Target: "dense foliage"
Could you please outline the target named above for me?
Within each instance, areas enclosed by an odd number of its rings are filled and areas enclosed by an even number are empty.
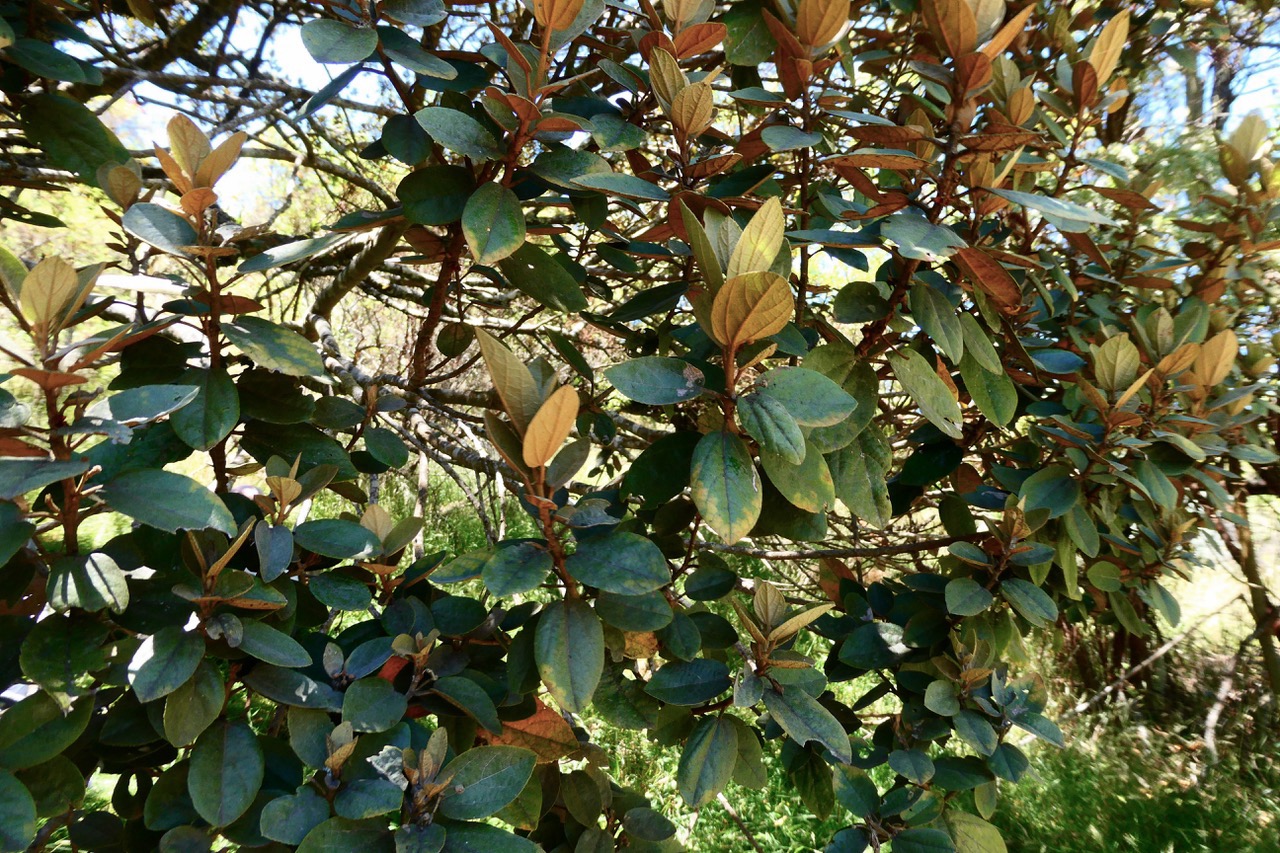
[[[155,152],[129,152],[84,103],[100,88],[159,77],[189,27],[228,4],[179,9],[130,0],[129,14],[64,3],[0,5],[0,83],[37,191],[71,172],[103,192],[108,261],[0,256],[1,301],[24,340],[6,343],[0,403],[0,682],[17,701],[0,714],[0,850],[39,848],[64,826],[82,850],[208,850],[214,842],[302,850],[468,851],[678,849],[661,804],[612,782],[592,727],[630,727],[679,752],[679,795],[697,809],[733,785],[763,786],[767,751],[814,814],[847,816],[828,850],[998,851],[997,792],[1029,771],[1014,731],[1061,743],[1041,678],[1017,668],[1027,632],[1093,619],[1138,636],[1179,613],[1164,580],[1187,571],[1198,531],[1236,513],[1244,473],[1274,463],[1274,283],[1266,279],[1280,185],[1263,121],[1251,116],[1218,144],[1221,174],[1174,199],[1105,146],[1136,134],[1128,84],[1160,46],[1160,10],[972,0],[763,2],[534,0],[531,7],[403,0],[283,8],[270,27],[300,24],[305,49],[337,71],[328,87],[273,112],[231,112],[248,129],[214,138],[180,114]],[[331,228],[293,241],[224,220],[217,185],[244,154],[248,137],[354,189]],[[418,553],[423,518],[396,518],[376,499],[380,482],[411,460],[455,476],[483,515],[491,545],[471,553]],[[304,145],[305,127],[328,128],[362,104],[343,98],[371,75],[390,87],[356,169]],[[361,292],[409,318],[404,349],[362,362],[331,317]],[[103,70],[72,48],[152,29],[168,35]],[[528,517],[510,537],[482,500],[485,482],[503,483]],[[110,811],[78,809],[89,777],[117,775]],[[124,516],[119,535],[97,542],[81,526],[103,513]],[[121,274],[144,289],[122,301],[96,287],[100,276]],[[1181,206],[1178,242],[1152,227],[1165,213],[1153,200]],[[11,219],[54,228],[52,216],[5,199]]]

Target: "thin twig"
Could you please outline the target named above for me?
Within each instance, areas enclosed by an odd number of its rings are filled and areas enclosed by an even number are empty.
[[[758,853],[763,853],[762,849],[747,826],[730,803],[726,797],[721,791],[717,796],[718,801],[724,808],[734,822],[736,823],[751,846]]]

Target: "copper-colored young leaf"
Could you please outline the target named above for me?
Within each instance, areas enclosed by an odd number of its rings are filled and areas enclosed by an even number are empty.
[[[1106,24],[1092,45],[1087,58],[1096,71],[1099,85],[1105,84],[1115,71],[1128,38],[1130,19],[1130,10],[1124,9]]]
[[[1022,302],[1022,293],[1012,276],[999,261],[980,249],[964,248],[956,252],[954,259],[966,277],[977,287],[1004,313],[1013,314],[1019,312]]]
[[[711,319],[713,334],[721,344],[735,350],[744,345],[780,332],[791,318],[794,305],[790,287],[785,279],[775,273],[762,271],[742,274],[728,279],[716,295],[712,305]]]
[[[802,43],[811,47],[815,47],[827,44],[837,37],[848,21],[850,6],[847,0],[801,0],[797,13],[796,34]]]
[[[533,9],[537,23],[542,27],[555,31],[567,30],[577,17],[584,4],[585,0],[533,0]]]
[[[679,67],[677,60],[668,51],[659,48],[652,51],[649,56],[650,68],[650,81],[654,92],[665,107],[670,108],[678,94],[689,85],[687,77]]]
[[[1035,3],[1027,6],[1016,14],[999,29],[988,43],[982,46],[981,51],[993,60],[1004,52],[1014,40],[1022,32],[1035,8]]]
[[[671,112],[672,121],[687,135],[696,136],[706,129],[711,123],[713,116],[712,88],[707,82],[698,82],[681,90],[672,101]]]
[[[58,257],[48,257],[37,264],[23,279],[20,295],[20,307],[24,318],[38,329],[46,328],[50,320],[57,317],[75,297],[78,289],[78,280],[75,268]]]
[[[977,41],[977,22],[972,8],[966,0],[922,0],[921,9],[926,25],[939,43],[954,60],[974,51]]]
[[[731,278],[740,274],[771,269],[774,261],[783,244],[785,229],[784,213],[779,199],[773,196],[761,206],[744,229],[728,261],[726,276]]]
[[[556,454],[572,430],[578,413],[579,405],[578,395],[571,386],[563,386],[553,393],[539,409],[530,422],[523,439],[523,461],[531,468],[546,465]]]
[[[211,146],[208,137],[188,117],[177,113],[168,123],[167,127],[171,150],[174,158],[189,177],[195,177],[202,162],[211,152]]]
[[[242,131],[238,131],[227,138],[209,153],[200,164],[195,176],[196,186],[211,187],[234,165],[247,138],[247,134]]]

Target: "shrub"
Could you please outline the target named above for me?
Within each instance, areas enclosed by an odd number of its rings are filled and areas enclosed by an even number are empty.
[[[31,269],[5,253],[3,302],[26,342],[4,346],[13,365],[0,392],[4,674],[19,700],[0,716],[0,838],[6,851],[38,845],[62,822],[84,849],[207,849],[215,841],[306,850],[603,850],[677,847],[659,805],[611,781],[588,724],[636,729],[680,752],[676,788],[689,807],[705,807],[731,784],[766,785],[764,753],[817,817],[846,816],[828,850],[1003,851],[992,816],[999,787],[1027,773],[1028,757],[1005,738],[1016,727],[1061,746],[1040,678],[1014,672],[1024,634],[1068,620],[1105,619],[1137,634],[1178,608],[1160,579],[1179,570],[1208,515],[1233,509],[1232,469],[1275,462],[1258,424],[1275,392],[1258,298],[1278,181],[1256,118],[1219,144],[1224,177],[1184,226],[1199,235],[1180,246],[1153,238],[1155,184],[1111,160],[1099,139],[1125,136],[1127,80],[1146,60],[1124,51],[1140,21],[1108,7],[1076,15],[963,0],[851,5],[837,0],[730,4],[535,0],[480,22],[467,3],[388,2],[284,8],[314,59],[343,69],[295,111],[279,104],[248,116],[249,127],[215,142],[182,115],[143,167],[82,103],[97,87],[150,79],[224,15],[217,3],[179,13],[130,2],[137,26],[182,24],[128,63],[102,70],[61,50],[75,14],[5,11],[3,84],[29,150],[105,192],[117,268],[167,273],[182,292],[162,305],[117,303],[94,288],[106,266],[47,256]],[[321,178],[339,177],[371,198],[320,234],[285,242],[220,219],[217,186],[242,154],[278,151],[281,139]],[[517,538],[482,516],[490,542],[463,554],[413,552],[424,519],[392,516],[373,496],[378,478],[408,465],[411,449],[453,474],[479,511],[485,478],[500,478],[529,516]],[[354,79],[371,73],[392,87],[365,174],[326,158],[338,130],[313,145],[288,130],[306,119],[319,135]],[[348,351],[330,319],[358,291],[410,317],[411,342],[383,374]],[[78,810],[88,776],[117,775],[110,809]],[[108,541],[81,542],[81,523],[103,513],[130,521]],[[7,214],[46,226],[52,217],[11,204]],[[308,301],[291,326],[283,303]]]

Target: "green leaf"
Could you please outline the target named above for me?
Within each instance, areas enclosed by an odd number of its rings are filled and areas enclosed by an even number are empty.
[[[771,716],[793,740],[802,745],[812,742],[819,742],[841,762],[846,764],[852,762],[852,751],[848,735],[838,720],[812,696],[794,684],[786,688],[783,693],[769,688],[764,691],[763,698],[765,705]]]
[[[92,612],[110,608],[113,612],[122,613],[128,606],[130,598],[126,575],[107,554],[95,553],[56,558],[51,565],[46,586],[48,602],[55,610],[64,611],[77,608]]]
[[[945,813],[944,818],[957,853],[1007,853],[1007,848],[999,830],[993,825],[977,816],[952,808]]]
[[[706,434],[698,443],[694,451],[690,476],[692,499],[709,527],[730,544],[736,543],[754,527],[762,508],[762,491],[760,479],[745,444],[738,436],[722,431]]]
[[[1083,232],[1091,230],[1093,226],[1099,225],[1118,226],[1114,220],[1091,209],[1075,203],[1042,195],[1003,189],[986,190],[1023,207],[1038,211],[1051,223],[1061,231],[1068,232]]]
[[[85,68],[74,58],[45,42],[29,38],[21,38],[6,46],[4,54],[5,59],[30,72],[35,76],[63,82],[76,83],[86,83]]]
[[[201,817],[216,827],[226,826],[244,814],[252,804],[263,782],[265,766],[262,750],[253,731],[244,723],[224,723],[210,728],[201,735],[191,752],[188,789],[193,805]]]
[[[6,853],[25,851],[34,838],[36,831],[36,807],[34,799],[26,787],[8,770],[0,769],[0,849]]]
[[[463,676],[446,676],[435,681],[432,688],[437,694],[475,720],[482,728],[494,733],[502,732],[503,726],[491,697],[475,682]]]
[[[762,447],[791,465],[797,465],[804,461],[806,456],[806,446],[804,434],[784,403],[767,393],[752,393],[739,398],[736,408],[738,418],[745,432],[759,442]]]
[[[54,697],[42,690],[30,695],[11,706],[0,717],[0,767],[19,770],[47,762],[71,746],[85,730],[93,713],[93,702],[87,698],[74,704],[68,714]]]
[[[380,7],[382,14],[390,16],[403,23],[421,27],[428,27],[447,19],[447,12],[442,0],[384,0]]]
[[[394,469],[398,469],[407,464],[409,457],[409,452],[400,437],[393,431],[384,427],[372,427],[365,430],[364,435],[365,446],[369,453],[380,463]]]
[[[570,272],[546,251],[533,243],[525,243],[514,253],[499,262],[500,271],[514,287],[541,304],[553,310],[569,313],[581,311],[587,307],[587,302],[581,288]]]
[[[755,66],[768,61],[776,48],[776,42],[770,32],[762,14],[762,4],[757,0],[744,0],[729,6],[723,17],[727,30],[725,45],[726,60],[734,65]]]
[[[323,376],[325,372],[324,363],[314,346],[299,334],[262,318],[241,315],[235,322],[223,324],[222,329],[230,341],[250,358],[256,365],[293,376]]]
[[[500,548],[484,562],[481,575],[485,585],[495,596],[504,597],[531,591],[543,583],[554,567],[552,558],[545,545],[531,542],[521,542]]]
[[[1053,599],[1039,587],[1027,581],[1016,578],[1008,578],[1001,582],[1001,592],[1018,613],[1036,626],[1045,626],[1051,624],[1057,619],[1058,611]]]
[[[346,234],[340,232],[288,243],[268,249],[252,256],[238,266],[238,271],[244,273],[264,271],[286,265],[315,255],[346,238]]]
[[[236,533],[235,519],[220,498],[189,477],[161,469],[143,469],[127,472],[118,476],[105,486],[100,494],[111,508],[139,522],[166,531],[214,529],[232,536]]]
[[[627,121],[620,116],[610,113],[600,113],[592,116],[592,136],[601,152],[619,152],[635,149],[643,145],[648,135],[644,128]]]
[[[909,290],[909,305],[913,318],[932,339],[951,362],[958,364],[964,352],[964,334],[954,306],[940,290],[923,282],[917,281]]]
[[[493,264],[513,254],[526,240],[526,225],[519,199],[511,190],[497,183],[487,183],[478,188],[468,201],[464,209],[462,220],[463,232],[477,264]]]
[[[222,711],[226,700],[225,686],[217,669],[209,663],[201,662],[191,677],[166,697],[163,718],[163,727],[166,739],[175,746],[182,747],[192,743],[218,718]]]
[[[807,132],[797,127],[790,125],[771,125],[766,127],[761,131],[760,138],[772,151],[777,152],[816,147],[822,144],[823,138],[822,134],[815,132]]]
[[[999,739],[991,723],[980,713],[968,710],[962,710],[954,716],[952,722],[957,735],[976,752],[984,757],[991,756],[999,745]]]
[[[960,711],[960,705],[958,700],[956,687],[952,682],[945,679],[937,679],[929,683],[924,696],[924,704],[926,708],[941,716],[953,716]]]
[[[914,828],[901,831],[893,839],[893,853],[958,853],[949,835],[942,830],[925,828]]]
[[[670,198],[670,194],[655,183],[627,174],[610,171],[586,174],[573,179],[572,183],[580,188],[603,192],[607,194],[642,200],[665,201]]]
[[[837,800],[857,818],[864,818],[878,810],[881,799],[876,785],[863,770],[847,765],[836,767],[834,777],[834,790]]]
[[[19,660],[23,674],[52,694],[63,694],[69,697],[81,695],[91,689],[78,686],[77,681],[105,667],[108,659],[103,644],[107,637],[107,627],[98,621],[77,615],[63,616],[49,615],[42,619],[32,628],[22,643]]]
[[[401,722],[407,707],[407,698],[389,682],[376,676],[372,676],[357,680],[348,686],[343,696],[342,717],[344,722],[349,722],[356,732],[384,732]]]
[[[1107,596],[1112,611],[1125,630],[1134,635],[1142,636],[1147,633],[1148,627],[1138,615],[1136,610],[1128,596],[1120,592],[1110,592]]]
[[[328,818],[330,813],[329,803],[309,786],[302,786],[296,794],[278,797],[265,804],[261,814],[260,823],[262,834],[269,839],[292,845],[300,844],[309,832]]]
[[[902,627],[894,623],[877,621],[861,625],[848,635],[841,646],[838,657],[841,661],[858,669],[870,670],[888,666],[894,663],[909,650],[902,642],[904,632]]]
[[[302,523],[293,530],[294,543],[305,550],[330,558],[359,560],[371,558],[381,553],[381,543],[373,532],[356,522],[345,519],[321,519]]]
[[[892,451],[877,427],[870,427],[861,431],[853,442],[830,455],[827,459],[837,498],[848,507],[855,517],[877,528],[884,528],[892,519],[892,508],[886,480],[892,465]]]
[[[1009,424],[1016,413],[1018,397],[1016,388],[1012,380],[1005,372],[993,373],[981,366],[975,357],[967,353],[959,362],[959,369],[966,389],[981,412],[991,421],[998,426],[1005,426]]]
[[[485,824],[450,822],[442,825],[446,830],[445,843],[440,853],[537,853],[541,848],[529,840],[497,827]]]
[[[376,29],[380,37],[382,51],[394,62],[417,73],[441,80],[455,80],[458,76],[458,69],[446,61],[425,50],[413,37],[395,28],[387,26],[380,26]]]
[[[130,661],[127,672],[128,680],[139,700],[145,703],[172,693],[192,677],[204,656],[205,644],[200,635],[185,633],[179,627],[165,627],[143,640]]]
[[[76,477],[88,470],[90,466],[89,461],[53,461],[41,459],[30,459],[9,458],[0,460],[0,500],[11,501],[28,493],[65,479]]]
[[[983,612],[994,602],[994,595],[972,578],[957,578],[948,582],[945,588],[945,599],[948,612],[954,615],[963,616],[973,616]]]
[[[629,836],[642,841],[657,842],[663,841],[674,836],[677,831],[676,825],[656,810],[646,807],[636,807],[628,810],[623,817],[623,825]]]
[[[1103,592],[1116,592],[1122,588],[1121,573],[1120,569],[1112,563],[1098,562],[1089,567],[1086,572],[1089,582]]]
[[[27,140],[46,155],[53,165],[77,173],[83,180],[96,185],[98,172],[102,166],[115,163],[126,164],[131,160],[129,153],[112,131],[105,126],[90,109],[77,100],[58,94],[47,92],[25,98],[21,115],[22,127]]]
[[[611,366],[603,371],[607,379],[624,395],[634,401],[648,405],[663,405],[680,403],[699,397],[704,389],[704,377],[701,370],[684,360],[670,357],[646,356]]]
[[[1051,720],[1037,713],[1024,712],[1011,717],[1012,722],[1019,727],[1035,735],[1040,738],[1061,748],[1065,746],[1063,734],[1057,725]]]
[[[498,141],[487,128],[470,115],[447,107],[432,106],[422,109],[414,114],[417,121],[430,136],[442,146],[472,159],[482,161],[499,159],[504,153]]]
[[[835,500],[835,490],[833,478],[824,456],[809,442],[801,464],[792,464],[784,457],[774,453],[766,448],[761,448],[760,457],[761,464],[769,480],[792,505],[811,513],[823,513],[833,505]]]
[[[667,704],[682,706],[695,706],[710,701],[728,690],[731,684],[727,665],[719,661],[700,658],[688,662],[678,661],[666,663],[654,673],[645,688],[645,692]]]
[[[717,716],[703,718],[694,729],[683,749],[676,776],[677,787],[686,804],[695,809],[707,804],[728,785],[732,778],[738,750],[738,730],[730,720]]]
[[[380,826],[375,826],[366,821],[356,821],[341,817],[334,817],[323,822],[309,832],[298,847],[296,853],[337,853],[337,851],[361,851],[361,853],[391,853],[392,848],[388,831]]]
[[[309,666],[312,662],[311,655],[298,642],[288,635],[260,621],[245,619],[242,623],[242,637],[238,648],[256,658],[280,667],[293,668]]]
[[[414,223],[425,225],[448,225],[462,218],[467,204],[476,187],[472,171],[459,166],[435,164],[413,171],[402,180],[396,189],[397,197],[402,201],[405,218]]]
[[[588,706],[602,676],[605,650],[603,628],[597,616],[585,602],[580,600],[567,600],[550,604],[539,617],[534,640],[535,659],[540,676],[552,696],[561,707],[570,712],[579,713]]]
[[[334,800],[334,810],[339,816],[355,819],[363,819],[372,818],[392,812],[398,812],[404,804],[404,794],[397,785],[383,778],[376,779],[357,779],[347,782]]]
[[[616,531],[579,541],[577,551],[567,559],[565,567],[574,578],[583,583],[604,591],[625,595],[638,595],[659,589],[671,582],[671,572],[661,551],[650,539],[633,533]]]
[[[194,449],[207,450],[222,441],[238,423],[240,418],[239,396],[234,383],[227,372],[221,368],[212,369],[196,368],[186,372],[180,381],[195,386],[198,391],[194,399],[171,416],[170,423],[178,437]]]
[[[365,611],[371,603],[371,593],[368,587],[357,579],[334,572],[328,572],[321,574],[313,574],[310,579],[310,591],[321,603],[330,608],[346,611]]]
[[[122,225],[127,232],[142,241],[170,254],[186,255],[188,247],[196,246],[199,240],[195,230],[185,218],[157,204],[151,203],[138,203],[132,205],[122,218]]]
[[[958,403],[951,391],[922,355],[911,349],[903,349],[897,352],[890,352],[887,357],[892,367],[895,376],[919,407],[923,415],[947,436],[958,439],[962,437],[963,416]]]
[[[86,415],[131,425],[139,425],[178,411],[189,405],[196,398],[198,391],[184,385],[147,385],[122,391],[95,403],[86,410]]]
[[[967,243],[947,226],[934,224],[919,216],[907,213],[897,213],[880,222],[880,235],[898,246],[899,252],[906,258],[929,262],[933,262],[950,257],[957,249],[966,247]]]
[[[1025,501],[1024,510],[1030,512],[1037,510],[1048,510],[1050,519],[1057,518],[1069,512],[1079,501],[1081,493],[1080,479],[1072,470],[1062,465],[1053,465],[1042,469],[1033,474],[1024,481],[1019,491],[1020,497]]]
[[[306,22],[301,29],[302,44],[316,61],[325,64],[346,64],[358,62],[370,56],[378,46],[378,34],[372,29],[355,27],[344,22],[328,19],[317,19]]]
[[[17,777],[27,788],[35,802],[37,817],[53,817],[79,805],[84,799],[86,791],[85,779],[80,769],[65,755],[57,755],[51,760],[19,772]],[[0,806],[0,826],[5,819],[2,806]],[[0,844],[3,844],[3,835],[0,835]]]
[[[828,377],[816,371],[798,367],[779,367],[768,371],[759,381],[761,392],[781,403],[791,414],[796,423],[804,427],[822,427],[837,424],[849,417],[858,405],[856,400]]]
[[[924,751],[917,749],[895,750],[888,755],[887,762],[892,770],[915,784],[922,785],[928,782],[933,777],[935,770],[933,762]]]
[[[536,756],[531,750],[505,746],[488,746],[469,749],[444,767],[441,776],[453,788],[442,801],[438,812],[445,817],[460,820],[480,819],[493,814],[517,798],[530,778],[536,762]]]

